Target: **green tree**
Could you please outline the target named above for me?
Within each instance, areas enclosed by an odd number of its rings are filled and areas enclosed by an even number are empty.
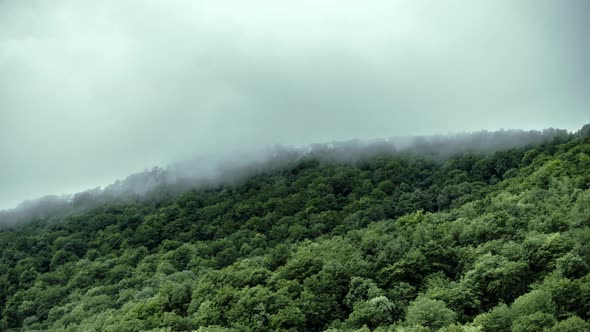
[[[414,325],[418,325],[431,328],[435,330],[451,324],[456,321],[457,314],[450,309],[449,310],[444,302],[437,300],[433,300],[423,297],[419,297],[409,305],[405,320],[406,324],[411,326]]]

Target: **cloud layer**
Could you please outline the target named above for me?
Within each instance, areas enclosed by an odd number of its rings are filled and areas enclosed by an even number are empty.
[[[589,120],[589,24],[590,6],[586,0],[558,1],[444,1],[426,0],[368,1],[187,1],[38,1],[4,1],[0,3],[0,142],[0,208],[14,206],[17,202],[49,193],[66,193],[106,184],[138,170],[198,156],[227,155],[237,151],[247,151],[274,144],[295,145],[328,141],[469,131],[482,129],[558,127],[576,129]]]
[[[492,132],[484,131],[468,134],[442,136],[402,137],[365,141],[357,140],[292,147],[276,146],[238,155],[234,154],[189,160],[172,164],[165,169],[156,167],[150,170],[130,175],[103,188],[98,187],[73,194],[45,196],[39,199],[25,201],[12,210],[0,210],[0,230],[4,227],[45,218],[59,219],[67,215],[83,212],[106,203],[122,203],[142,201],[155,201],[193,189],[217,188],[221,185],[233,185],[238,184],[250,177],[276,171],[287,171],[309,161],[318,161],[322,163],[342,163],[353,164],[380,156],[395,156],[411,154],[440,161],[464,153],[484,154],[499,150],[534,146],[551,140],[557,136],[565,137],[570,134],[565,130],[548,129],[543,131],[504,130]],[[579,130],[577,134],[584,135],[585,130]]]

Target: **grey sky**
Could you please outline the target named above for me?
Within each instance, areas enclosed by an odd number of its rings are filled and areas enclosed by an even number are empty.
[[[12,207],[24,199],[76,191],[108,183],[145,168],[199,156],[220,154],[274,144],[301,144],[337,140],[470,131],[482,129],[556,127],[576,130],[590,120],[590,3],[586,0],[478,0],[380,0],[366,1],[306,0],[197,1],[165,0],[39,1],[5,0],[0,2],[0,208]]]

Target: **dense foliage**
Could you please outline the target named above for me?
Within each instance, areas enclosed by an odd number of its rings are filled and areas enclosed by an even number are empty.
[[[142,202],[105,205],[87,212],[60,219],[44,218],[0,232],[0,309],[2,316],[0,331],[107,331],[374,331],[590,331],[590,139],[581,134],[564,134],[545,144],[484,154],[461,154],[441,162],[417,155],[381,156],[353,164],[332,163],[306,159],[291,167],[258,175],[238,184],[198,190]]]

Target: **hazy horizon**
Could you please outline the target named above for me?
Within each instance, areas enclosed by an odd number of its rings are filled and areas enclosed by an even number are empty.
[[[379,155],[387,155],[392,156],[397,153],[413,153],[438,160],[444,160],[462,153],[475,153],[484,154],[495,151],[540,144],[548,141],[555,135],[565,130],[572,135],[580,130],[572,129],[545,128],[541,130],[503,129],[493,131],[483,130],[479,131],[416,136],[380,138],[361,140],[357,139],[341,141],[317,142],[313,144],[261,146],[250,149],[221,154],[200,155],[190,159],[180,160],[164,165],[155,165],[123,175],[108,182],[60,193],[49,193],[29,199],[22,200],[13,206],[0,207],[0,212],[15,212],[19,215],[41,209],[45,206],[58,205],[62,203],[76,201],[78,196],[82,197],[95,196],[93,200],[100,201],[98,196],[105,193],[112,198],[124,200],[135,195],[148,197],[151,191],[163,185],[169,190],[181,192],[185,190],[235,183],[259,173],[285,167],[302,158],[309,157],[325,162],[353,163]]]
[[[560,1],[409,1],[340,2],[334,1],[201,1],[175,0],[163,2],[106,0],[99,3],[69,0],[51,1],[0,1],[0,156],[0,210],[13,207],[25,200],[52,194],[72,193],[108,184],[142,170],[204,156],[223,156],[279,145],[292,146],[334,141],[471,132],[482,130],[563,128],[574,132],[590,121],[590,34],[590,3],[584,0]]]

